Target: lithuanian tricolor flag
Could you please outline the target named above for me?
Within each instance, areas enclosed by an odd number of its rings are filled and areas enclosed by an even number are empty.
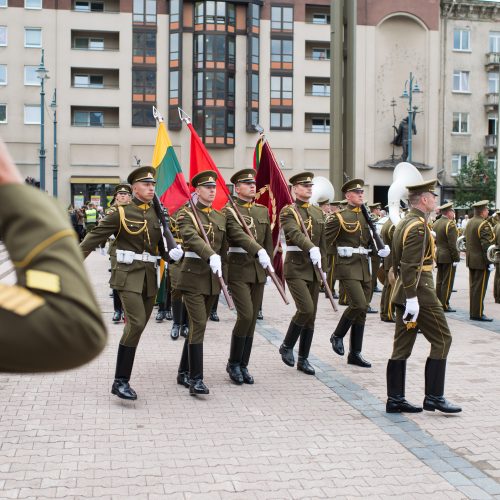
[[[184,204],[189,200],[190,195],[185,179],[162,118],[158,115],[158,128],[155,147],[153,153],[152,166],[157,169],[156,184],[156,192],[162,203],[168,210],[170,214],[174,213]]]

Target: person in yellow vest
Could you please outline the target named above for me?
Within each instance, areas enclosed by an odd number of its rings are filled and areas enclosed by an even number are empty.
[[[97,223],[97,218],[98,212],[93,203],[89,203],[87,208],[85,211],[85,222],[86,232],[88,233],[90,232],[96,227]]]
[[[471,320],[488,322],[493,320],[484,314],[484,299],[486,292],[490,273],[494,270],[494,264],[490,263],[487,258],[487,249],[493,243],[495,238],[492,227],[488,221],[488,200],[483,200],[472,205],[474,211],[474,215],[467,224],[465,232],[466,244],[466,264],[469,269],[470,318]]]

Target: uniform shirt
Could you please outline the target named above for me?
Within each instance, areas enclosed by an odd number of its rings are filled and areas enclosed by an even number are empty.
[[[400,305],[404,305],[407,299],[417,297],[420,305],[435,306],[442,307],[438,299],[435,291],[432,271],[435,255],[435,242],[430,229],[426,224],[424,213],[413,207],[404,218],[398,224],[394,232],[393,243],[393,260],[394,272],[397,278],[394,288],[393,302]],[[417,280],[420,269],[420,263],[424,249],[424,257],[422,270],[417,286]],[[426,239],[425,250],[423,246],[425,237]]]
[[[259,249],[265,249],[272,261],[273,250],[272,235],[268,210],[265,206],[235,198],[235,202],[240,213],[243,217],[252,234],[253,238],[248,235],[244,229],[235,210],[229,202],[222,211],[226,217],[227,237],[227,247],[241,247],[246,253],[229,252],[227,256],[228,268],[228,281],[241,281],[247,283],[266,283],[266,273],[256,257]]]
[[[185,254],[181,266],[181,271],[177,289],[204,295],[218,295],[221,289],[218,277],[212,271],[209,265],[210,255],[219,254],[224,263],[226,255],[221,251],[226,245],[226,219],[222,212],[205,206],[198,201],[197,206],[197,214],[206,232],[210,245],[206,243],[202,236],[191,207],[185,207],[179,210],[176,220],[183,243]],[[186,252],[194,252],[199,258],[186,256]]]
[[[381,231],[381,237],[384,244],[388,246],[391,250],[391,254],[383,259],[384,271],[388,271],[392,266],[393,251],[392,247],[393,239],[395,228],[395,226],[389,217],[383,225]]]
[[[327,221],[326,226],[326,243],[329,248],[333,246],[340,247],[346,247],[371,249],[373,254],[372,239],[368,223],[365,218],[360,208],[349,205],[345,209],[330,216]],[[351,257],[340,257],[337,250],[335,257],[335,279],[352,279],[366,281],[371,280],[367,255],[357,253],[353,253]]]
[[[457,247],[458,229],[454,220],[451,220],[444,216],[442,216],[433,224],[433,229],[436,234],[436,245],[437,249],[436,254],[436,262],[439,264],[449,264],[453,262],[460,262],[460,256]]]
[[[493,229],[488,221],[478,216],[475,216],[470,219],[465,230],[466,244],[466,264],[469,269],[486,270],[490,264],[489,260],[487,258],[487,249],[494,241]]]
[[[325,224],[322,210],[308,203],[297,200],[294,204],[283,207],[280,213],[280,225],[283,230],[287,246],[298,246],[302,251],[287,251],[284,266],[284,275],[286,279],[302,279],[306,281],[314,281],[316,276],[314,268],[310,259],[309,250],[314,247],[319,247],[322,258],[322,269],[326,269],[326,247],[324,229]],[[305,224],[309,238],[303,232],[297,214],[301,216]]]

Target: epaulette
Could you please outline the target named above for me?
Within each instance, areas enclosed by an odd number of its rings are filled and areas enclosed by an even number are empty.
[[[106,211],[105,215],[109,215],[117,211],[117,210],[116,206],[112,206]]]
[[[264,208],[267,210],[269,208],[265,206],[265,205],[257,203],[255,203],[255,207]]]

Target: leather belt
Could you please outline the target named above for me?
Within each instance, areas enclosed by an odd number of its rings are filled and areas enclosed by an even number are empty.
[[[189,258],[200,259],[200,257],[197,253],[190,251],[185,251],[184,254],[184,256]]]
[[[161,257],[152,255],[147,252],[144,252],[140,254],[135,253],[134,258],[134,260],[136,260],[144,262],[156,263]]]
[[[247,251],[245,250],[241,247],[229,247],[228,249],[228,253],[234,253],[247,254]]]

